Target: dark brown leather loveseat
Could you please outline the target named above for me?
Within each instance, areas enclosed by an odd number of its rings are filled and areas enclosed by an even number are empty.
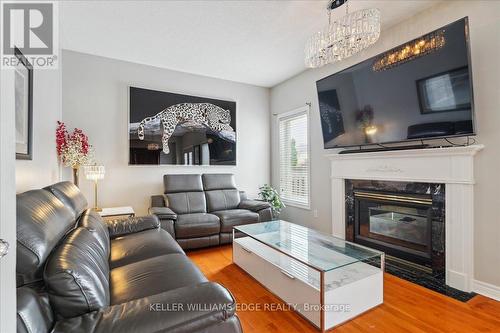
[[[162,228],[168,231],[177,241],[183,249],[190,249],[232,243],[233,226],[268,221],[272,219],[272,211],[270,205],[266,202],[254,200],[248,200],[244,192],[237,190],[233,174],[169,174],[164,176],[164,195],[152,195],[150,213],[156,215],[160,220]]]
[[[105,222],[97,213],[87,209],[87,202],[76,186],[71,183],[63,182],[38,190],[28,191],[17,196],[17,332],[73,332],[121,332],[242,332],[240,323],[235,314],[235,302],[228,290],[216,283],[209,282],[196,266],[192,263],[170,234],[161,229],[157,217],[150,216]]]

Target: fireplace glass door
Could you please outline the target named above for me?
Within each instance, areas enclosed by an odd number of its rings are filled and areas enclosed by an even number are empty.
[[[431,238],[432,214],[431,205],[412,202],[409,198],[401,201],[390,198],[387,200],[369,197],[356,196],[357,215],[355,229],[355,237],[358,242],[380,249],[389,253],[397,251],[399,258],[401,253],[426,259],[430,259],[431,249]]]

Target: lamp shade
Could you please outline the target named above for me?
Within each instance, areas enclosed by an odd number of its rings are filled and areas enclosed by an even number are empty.
[[[95,181],[103,179],[105,175],[105,167],[101,165],[92,165],[90,166],[86,166],[85,169],[85,175],[88,180],[92,180]]]

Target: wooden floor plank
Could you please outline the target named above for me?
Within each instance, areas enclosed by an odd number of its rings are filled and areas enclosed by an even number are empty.
[[[466,303],[458,301],[396,277],[389,274],[384,274],[384,304],[332,330],[337,333],[372,333],[376,332],[391,333],[395,332],[422,333],[480,333],[485,332],[500,333],[500,302],[478,295]],[[314,326],[293,311],[253,311],[244,309],[243,305],[260,305],[262,309],[268,304],[280,304],[285,307],[281,301],[240,268],[232,263],[232,254],[231,245],[187,252],[189,256],[203,272],[209,280],[219,282],[230,290],[240,305],[239,317],[245,333],[280,333],[301,332],[308,333],[319,332]]]

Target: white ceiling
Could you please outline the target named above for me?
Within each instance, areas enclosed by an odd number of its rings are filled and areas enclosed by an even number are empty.
[[[62,47],[66,49],[213,77],[267,87],[273,86],[305,70],[303,59],[304,44],[308,37],[327,23],[326,0],[292,1],[237,0],[215,1],[64,1],[60,5]],[[369,7],[379,7],[382,17],[382,31],[434,5],[440,1],[414,0],[352,0],[350,10]],[[334,18],[343,15],[344,8],[334,10]]]

